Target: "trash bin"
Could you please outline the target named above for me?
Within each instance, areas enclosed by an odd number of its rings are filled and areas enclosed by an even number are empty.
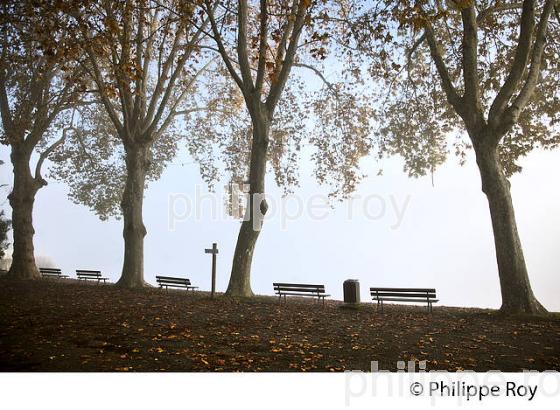
[[[343,286],[344,302],[348,304],[356,304],[360,303],[360,288],[359,281],[355,279],[349,279],[344,281]]]

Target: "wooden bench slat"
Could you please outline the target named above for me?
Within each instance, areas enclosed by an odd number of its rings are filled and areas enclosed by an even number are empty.
[[[68,278],[68,275],[66,275],[62,274],[62,270],[59,268],[41,268],[40,266],[39,270],[41,274],[42,277],[49,278],[59,278],[57,279],[64,278]]]
[[[292,291],[313,292],[322,292],[326,291],[324,285],[309,285],[299,284],[296,286],[274,286],[274,290],[277,291]]]
[[[386,297],[388,298],[383,298],[379,300],[388,301],[408,301],[412,303],[427,303],[427,299],[425,298],[406,298],[390,297]],[[436,302],[439,300],[437,299],[430,299],[430,302]]]
[[[294,291],[313,292],[323,292],[326,290],[323,288],[319,288],[311,287],[313,288],[295,287],[277,287],[273,290],[278,291]]]
[[[390,291],[407,292],[427,292],[434,293],[437,291],[433,288],[383,288],[371,287],[370,290],[371,292],[376,291],[387,291],[392,292]]]
[[[303,284],[283,283],[273,283],[273,286],[290,287],[315,287],[322,288],[326,287],[324,285],[308,284]]]
[[[190,285],[190,281],[186,280],[170,280],[168,279],[162,280],[161,279],[156,281],[159,283],[163,283],[178,284],[183,284]]]
[[[182,283],[189,284],[190,282],[191,281],[181,280],[175,280],[163,279],[165,280],[160,279],[156,281],[159,283]]]
[[[388,300],[392,298],[397,298],[407,300],[413,300],[425,303],[432,302],[437,299],[434,297],[435,298],[417,297],[413,297],[393,296],[387,296],[385,297],[372,297],[373,302],[374,301],[379,301]]]
[[[191,281],[189,279],[179,278],[155,278],[159,281],[166,282],[187,282]]]
[[[390,297],[394,296],[401,297],[399,296],[406,297],[412,297],[425,298],[423,299],[430,298],[435,298],[437,294],[433,293],[410,293],[390,292],[371,292],[371,296],[374,297]]]
[[[314,293],[315,294],[307,293],[302,293],[288,292],[284,292],[280,295],[290,295],[294,296],[311,297],[318,297],[322,298],[323,297],[330,296],[329,294],[325,294],[321,293],[320,294]]]

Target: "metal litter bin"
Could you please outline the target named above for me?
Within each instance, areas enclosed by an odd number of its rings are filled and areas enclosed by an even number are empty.
[[[356,304],[360,303],[360,288],[359,281],[355,279],[349,279],[344,281],[343,286],[344,302],[348,304]]]

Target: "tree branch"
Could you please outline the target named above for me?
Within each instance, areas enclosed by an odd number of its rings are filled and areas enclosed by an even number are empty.
[[[214,63],[216,56],[203,66],[190,80],[176,100],[170,109],[169,113],[165,119],[160,127],[156,131],[154,127],[154,134],[153,138],[156,138],[164,132],[171,123],[173,119],[178,113],[176,110],[185,97],[191,90],[191,88],[196,82],[200,76],[204,72]]]
[[[171,96],[177,81],[182,71],[187,60],[191,57],[196,45],[200,40],[201,34],[205,25],[198,29],[191,39],[184,47],[184,53],[177,61],[175,69],[167,83],[165,92],[159,104],[159,107],[153,119],[148,116],[147,119],[148,121],[142,131],[149,139],[151,134],[155,132],[159,134],[156,129]],[[179,99],[184,98],[186,92],[192,84],[191,81],[185,88]],[[204,66],[201,70],[204,70],[214,61],[212,60]],[[153,96],[150,105],[153,105]],[[198,74],[194,77],[197,78]]]
[[[145,11],[141,10],[139,14],[139,20],[136,35],[136,65],[135,70],[145,69],[151,60],[151,50],[149,49],[150,41],[144,46],[144,34],[145,18],[144,13],[149,15],[149,11]],[[137,75],[135,83],[135,91],[132,114],[132,118],[138,119],[141,111],[142,104],[142,100],[145,100],[145,94],[140,91],[144,89],[144,82],[146,78],[146,74],[142,71],[141,75]]]
[[[74,129],[73,124],[75,110],[73,110],[69,127],[64,128],[62,132],[62,136],[52,144],[43,152],[40,155],[37,163],[35,169],[35,180],[42,184],[42,185],[46,185],[46,181],[42,178],[41,173],[41,169],[44,162],[52,152],[58,148],[64,141],[66,137],[68,131]]]
[[[93,71],[93,78],[96,83],[99,90],[99,94],[106,110],[118,133],[121,134],[123,129],[123,125],[117,115],[114,107],[112,103],[109,99],[106,93],[107,91],[107,86],[104,81],[102,75],[101,71],[97,63],[95,55],[89,46],[90,45],[86,45],[85,50],[89,58],[88,59],[92,67]]]
[[[0,112],[5,133],[6,133],[9,140],[14,137],[11,131],[6,132],[13,129],[13,123],[12,116],[10,110],[6,87],[6,83],[4,71],[4,68],[0,68]]]
[[[456,109],[458,113],[463,111],[461,100],[452,82],[446,65],[441,53],[439,44],[438,44],[431,24],[428,22],[425,28],[425,33],[431,55],[439,75],[442,86],[447,98],[448,102]]]
[[[465,90],[464,99],[466,103],[469,107],[476,107],[476,111],[480,114],[479,80],[477,71],[478,65],[478,54],[477,25],[474,4],[469,7],[461,9],[463,28],[463,45],[462,50],[463,56],[462,60],[463,70],[463,77]]]
[[[266,100],[266,104],[270,114],[272,113],[278,102],[285,85],[294,61],[300,35],[303,29],[307,8],[310,7],[310,3],[305,0],[299,0],[297,9],[297,13],[286,53],[285,59],[281,65],[280,72],[275,76],[276,82],[273,82],[268,96]],[[278,66],[274,69],[278,70]]]
[[[479,13],[477,17],[477,24],[479,25],[483,23],[486,19],[494,13],[501,11],[507,11],[511,10],[520,9],[523,7],[523,3],[519,2],[518,3],[504,4],[497,4],[491,7],[486,8]]]
[[[266,56],[267,42],[268,20],[267,0],[260,0],[260,12],[261,18],[260,22],[259,45],[258,66],[257,71],[256,84],[255,86],[257,95],[260,95],[263,86],[266,68]]]
[[[512,66],[510,71],[503,85],[499,91],[490,108],[488,116],[488,123],[496,129],[501,120],[501,117],[509,100],[517,88],[521,79],[525,72],[529,58],[535,15],[535,7],[534,0],[524,0],[521,18],[521,24],[520,33]]]
[[[163,64],[161,71],[158,75],[155,88],[148,106],[148,111],[146,115],[146,122],[151,123],[161,94],[168,91],[169,87],[165,88],[166,81],[173,62],[180,48],[180,42],[182,35],[177,32],[167,58]],[[166,46],[164,42],[160,46],[160,51],[165,49]],[[181,24],[177,29],[177,31],[184,29],[184,28]]]
[[[238,0],[238,30],[237,51],[241,76],[246,90],[251,94],[254,90],[254,86],[248,57],[247,42],[247,0]]]
[[[239,87],[243,92],[244,86],[243,81],[235,69],[227,52],[225,49],[222,37],[219,31],[215,19],[214,14],[215,6],[213,9],[211,5],[211,0],[205,0],[206,12],[209,18],[214,38],[218,47],[218,50],[230,74]]]
[[[547,0],[545,4],[538,24],[536,37],[534,42],[529,72],[524,84],[520,92],[511,105],[504,113],[501,126],[508,129],[512,124],[516,122],[521,112],[525,107],[532,96],[540,75],[544,49],[546,45],[546,35],[550,18],[554,8],[555,0]]]
[[[311,71],[320,78],[322,82],[326,85],[329,90],[334,91],[335,91],[334,85],[330,82],[329,82],[321,71],[311,65],[303,63],[294,63],[293,66],[296,67],[305,68]]]

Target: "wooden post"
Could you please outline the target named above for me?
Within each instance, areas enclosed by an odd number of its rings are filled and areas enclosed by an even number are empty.
[[[212,277],[211,292],[211,297],[214,297],[215,293],[216,283],[216,264],[217,256],[218,252],[217,243],[213,243],[212,248],[209,249],[205,249],[205,253],[210,254],[212,254],[212,274],[211,279]]]

